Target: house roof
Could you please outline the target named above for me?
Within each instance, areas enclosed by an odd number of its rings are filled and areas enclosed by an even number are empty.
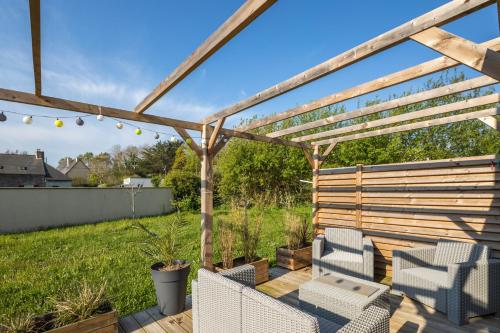
[[[72,179],[60,171],[50,165],[46,163],[45,162],[45,167],[47,172],[46,175],[48,180],[53,181],[72,181]]]
[[[25,175],[45,175],[46,171],[44,167],[44,163],[43,159],[38,159],[33,155],[7,154],[0,154],[0,174]]]
[[[47,180],[58,181],[71,181],[71,179],[50,165],[44,162],[44,160],[33,155],[9,154],[0,154],[0,174],[9,175],[32,175],[45,176]]]
[[[58,167],[57,170],[66,175],[72,169],[80,162],[85,168],[89,169],[87,165],[80,160],[76,159],[78,160],[75,160],[68,165],[66,165],[63,167]]]

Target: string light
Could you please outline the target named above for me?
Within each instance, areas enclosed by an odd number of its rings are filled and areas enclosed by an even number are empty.
[[[102,121],[104,120],[104,116],[102,114],[101,106],[98,106],[99,113],[100,114],[96,116],[98,117],[96,117],[98,121]]]
[[[24,124],[28,125],[32,124],[33,119],[32,116],[24,116],[22,120]]]
[[[59,128],[63,127],[64,124],[63,121],[58,118],[54,121],[54,125]]]
[[[50,115],[40,114],[34,115],[26,113],[0,109],[0,122],[5,122],[8,120],[7,113],[22,116],[22,121],[27,125],[33,124],[33,118],[42,118],[53,119],[55,127],[63,127],[64,125],[63,119],[74,119],[77,126],[83,126],[85,123],[83,118],[87,117],[91,117],[95,115],[90,114],[78,116],[66,116]],[[165,135],[166,137],[170,137],[169,142],[175,143],[180,141],[177,136],[173,133],[164,132],[147,128],[141,127],[137,127],[134,133],[137,135],[141,135],[143,131],[154,133],[153,138],[159,140],[161,135]],[[138,126],[131,123],[127,122],[120,119],[109,117],[117,122],[115,125],[117,129],[122,129],[126,125],[133,127]],[[194,136],[191,138],[199,139],[202,137],[200,136]],[[190,144],[191,140],[187,138],[186,143]],[[63,124],[59,126],[55,123],[59,124],[58,120]],[[104,115],[101,120],[105,120]]]

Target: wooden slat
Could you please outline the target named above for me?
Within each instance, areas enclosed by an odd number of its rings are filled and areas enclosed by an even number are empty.
[[[500,172],[500,169],[497,170],[490,165],[485,165],[483,160],[483,165],[469,166],[452,166],[448,168],[419,169],[415,170],[401,170],[370,172],[366,172],[363,179],[382,178],[407,177],[423,176],[444,175],[455,175],[462,174],[460,175],[476,174],[496,172]],[[327,176],[321,177],[326,179]]]
[[[348,66],[406,40],[412,35],[434,26],[438,26],[450,22],[467,14],[494,3],[494,0],[457,0],[445,4],[413,20],[403,24],[356,47],[324,62],[272,87],[260,92],[241,102],[235,104],[207,117],[202,121],[205,123],[210,123],[217,120],[237,113],[313,81]]]
[[[344,127],[318,133],[307,135],[292,139],[292,141],[299,142],[317,139],[327,137],[369,129],[387,125],[392,125],[397,123],[426,117],[439,115],[452,112],[493,103],[500,101],[500,94],[491,94],[475,98],[437,106],[393,116]]]
[[[268,134],[266,135],[270,137],[278,137],[333,124],[343,121],[380,112],[387,110],[412,104],[448,95],[494,84],[498,81],[487,76],[483,76],[472,79],[429,90],[372,105],[355,110],[336,115],[288,128]]]
[[[200,146],[196,143],[185,129],[177,127],[174,127],[174,128],[178,134],[182,137],[185,143],[197,154],[200,159],[202,155],[202,152]]]
[[[495,116],[500,114],[500,108],[492,108],[485,110],[472,112],[430,120],[392,127],[356,134],[313,142],[314,145],[321,145],[330,144],[334,142],[342,142],[378,136],[388,134],[402,132],[435,126],[444,125],[452,123],[475,119],[488,116]]]
[[[494,51],[475,43],[450,33],[440,28],[434,27],[413,35],[411,39],[416,41],[446,56],[462,63],[478,71],[498,80],[500,79],[500,54]]]
[[[215,144],[219,136],[220,131],[225,121],[225,118],[223,118],[218,120],[213,130],[209,140],[208,149],[211,150]]]
[[[458,182],[462,183],[467,182],[479,182],[496,181],[500,180],[500,173],[490,172],[491,173],[469,174],[462,174],[440,175],[419,176],[409,177],[409,176],[402,178],[398,177],[386,178],[375,178],[363,179],[363,186],[374,185],[383,185],[392,184],[396,186],[408,184],[422,184],[445,183],[451,183]]]
[[[500,127],[498,119],[494,117],[490,116],[490,117],[479,118],[480,122],[481,121],[493,129],[498,130],[496,131],[500,130]]]
[[[32,43],[32,49],[33,67],[34,73],[35,91],[35,95],[41,96],[42,92],[41,73],[41,40],[40,17],[40,0],[29,0],[30,16],[31,35]]]
[[[321,157],[322,161],[324,161],[329,155],[335,147],[336,147],[337,143],[332,143],[332,145],[331,143],[323,153]]]
[[[277,0],[248,0],[210,36],[181,64],[168,76],[143,100],[136,106],[135,112],[142,113],[167,92],[174,87],[188,75],[242,30],[267,9]]]
[[[247,125],[237,128],[240,130],[246,131],[277,122],[283,120],[324,107],[386,88],[444,70],[460,65],[461,63],[447,57],[442,57],[393,73],[345,90],[293,108],[283,112],[254,121]],[[495,51],[500,51],[500,37],[480,44]]]

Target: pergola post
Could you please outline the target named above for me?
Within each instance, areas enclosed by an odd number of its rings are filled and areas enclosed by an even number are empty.
[[[203,125],[202,132],[201,148],[202,152],[201,177],[201,267],[211,270],[213,269],[213,265],[212,234],[213,210],[213,182],[212,157],[210,154],[208,146],[211,134],[211,127],[208,125]]]
[[[312,190],[313,212],[313,233],[315,237],[318,232],[318,224],[317,226],[319,220],[318,215],[319,208],[318,203],[318,194],[319,192],[318,185],[320,162],[320,154],[318,145],[314,145],[313,150],[314,148],[313,157],[313,183]]]

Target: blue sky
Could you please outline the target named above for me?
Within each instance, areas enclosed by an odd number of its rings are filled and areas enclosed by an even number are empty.
[[[42,72],[43,94],[116,107],[131,109],[244,2],[234,0],[204,1],[154,1],[94,0],[80,1],[42,0]],[[197,121],[212,113],[309,68],[411,19],[447,2],[443,0],[397,1],[378,1],[280,0],[158,102],[148,113]],[[98,122],[91,117],[85,118],[86,125],[78,128],[71,119],[59,130],[52,125],[53,120],[36,118],[31,126],[22,125],[20,116],[8,115],[9,121],[0,124],[0,151],[17,150],[32,152],[41,147],[52,164],[65,155],[74,156],[85,151],[106,152],[114,145],[140,145],[154,142],[153,134],[145,132],[140,137],[133,134],[134,127],[127,126],[121,131],[115,129],[113,119]],[[434,58],[440,55],[424,47],[410,41],[230,118],[226,126],[234,126],[242,118],[279,112],[295,106]],[[0,0],[0,87],[32,92],[34,88],[32,67],[28,1]],[[445,26],[448,31],[477,42],[482,42],[499,36],[496,7],[489,7]],[[383,98],[411,87],[419,88],[424,78],[347,102],[348,110],[375,96]],[[34,114],[57,115],[74,115],[64,111],[0,102],[0,109]],[[144,127],[168,133],[163,139],[174,133],[172,129],[145,125]],[[480,74],[461,66],[471,78]]]

